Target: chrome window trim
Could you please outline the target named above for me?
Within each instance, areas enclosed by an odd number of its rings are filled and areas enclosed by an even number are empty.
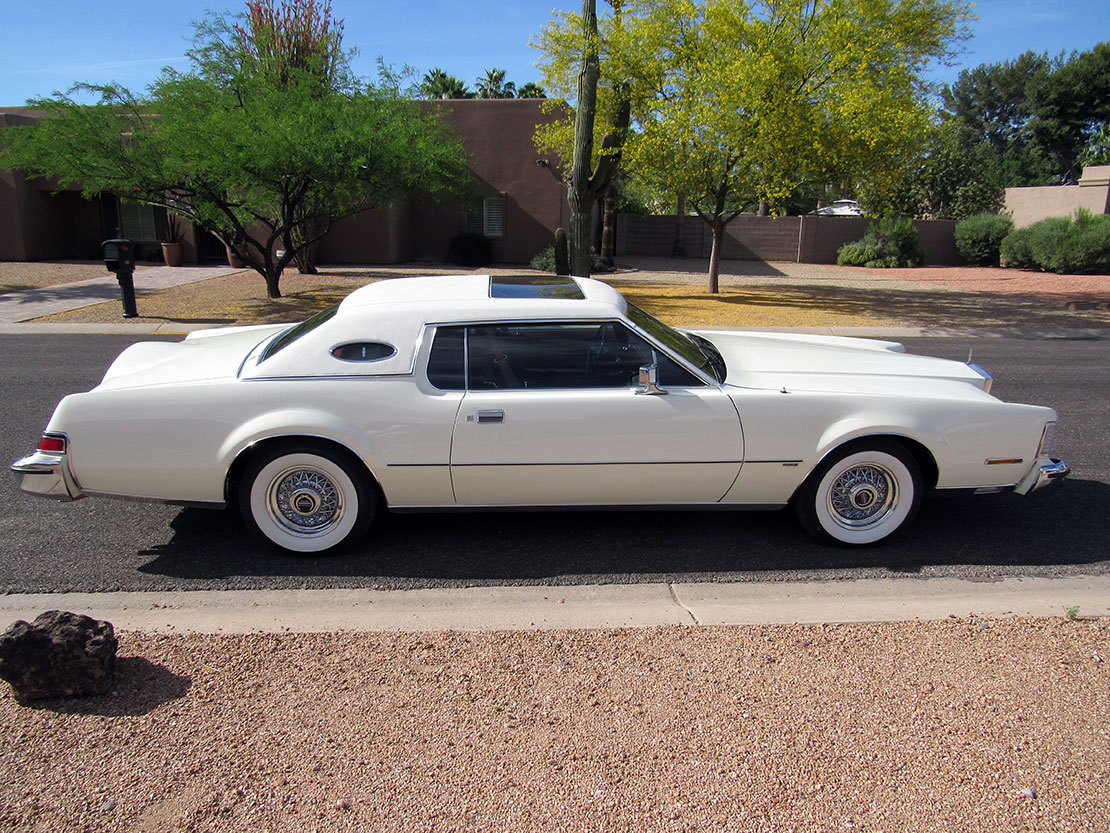
[[[599,318],[554,318],[471,320],[427,322],[423,325],[420,342],[424,341],[426,331],[443,327],[464,327],[464,367],[466,392],[471,392],[469,373],[469,327],[498,325],[507,326],[579,324],[588,325],[611,323],[622,325],[641,338],[651,347],[666,356],[701,382],[700,386],[660,386],[665,389],[684,390],[695,390],[702,386],[721,390],[724,385],[681,357],[676,355],[627,318],[621,317]],[[625,387],[596,388],[572,387],[568,388],[519,388],[503,389],[499,392],[507,393],[519,390],[540,391],[580,391],[625,390]],[[430,353],[423,363],[425,380],[427,380],[427,366]],[[417,353],[413,356],[418,355],[422,345],[418,344]],[[629,386],[627,390],[633,390],[635,386]]]

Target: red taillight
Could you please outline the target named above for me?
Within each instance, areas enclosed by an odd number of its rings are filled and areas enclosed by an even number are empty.
[[[51,435],[43,435],[37,450],[49,453],[66,453],[67,443],[65,438],[61,436]]]

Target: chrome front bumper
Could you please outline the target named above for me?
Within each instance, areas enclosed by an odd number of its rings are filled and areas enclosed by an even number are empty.
[[[1045,457],[1039,459],[1032,469],[1014,489],[1017,494],[1028,495],[1036,493],[1043,494],[1058,488],[1069,473],[1070,469],[1066,462],[1055,458]]]
[[[69,469],[68,460],[65,454],[50,454],[37,451],[32,454],[13,463],[9,468],[15,475],[19,489],[28,494],[65,502],[77,500],[85,497]]]

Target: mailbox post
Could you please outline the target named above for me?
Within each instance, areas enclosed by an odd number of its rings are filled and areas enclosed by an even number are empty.
[[[133,241],[125,239],[112,239],[102,242],[102,255],[107,269],[116,274],[121,290],[124,318],[133,318],[138,316],[136,304],[133,276],[135,260]]]

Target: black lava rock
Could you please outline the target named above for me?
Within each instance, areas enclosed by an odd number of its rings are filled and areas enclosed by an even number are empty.
[[[22,704],[37,699],[89,696],[107,693],[114,685],[118,644],[112,623],[69,612],[55,610],[43,613],[30,624],[21,620],[14,623],[0,637],[0,678],[11,684],[16,701]]]

